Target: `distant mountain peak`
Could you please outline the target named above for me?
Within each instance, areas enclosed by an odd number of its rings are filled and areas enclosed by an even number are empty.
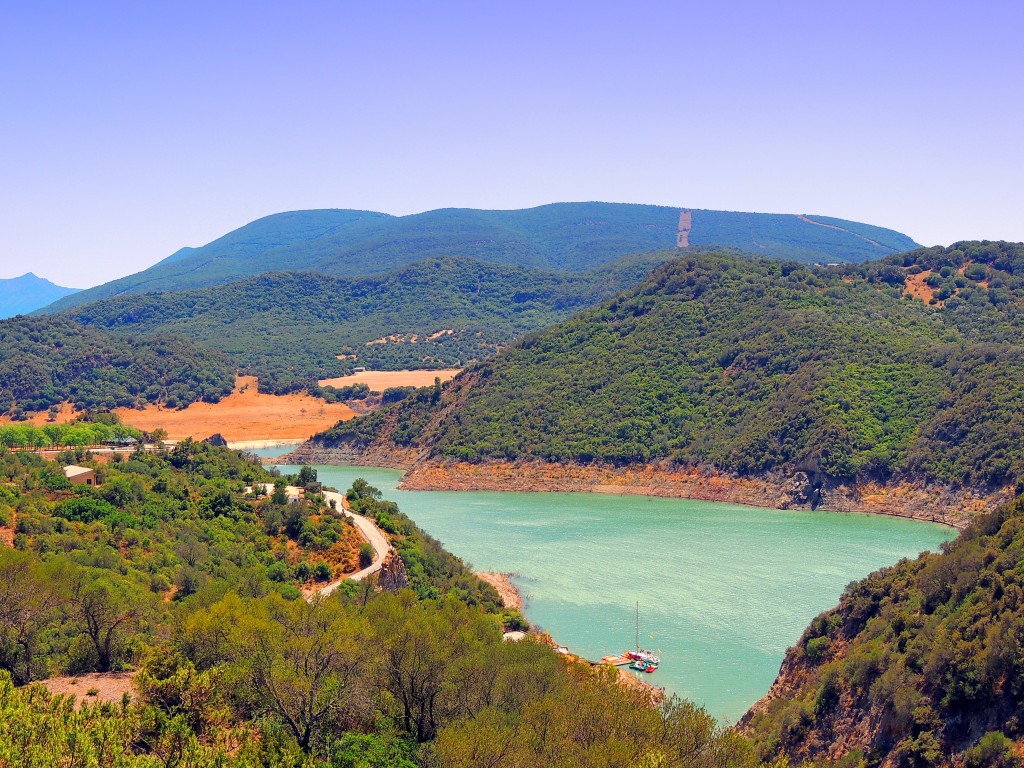
[[[29,271],[18,277],[0,280],[0,319],[31,312],[66,296],[76,293],[78,289],[62,287]]]

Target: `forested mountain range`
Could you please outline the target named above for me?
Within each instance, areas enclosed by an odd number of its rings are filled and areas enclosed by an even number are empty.
[[[385,272],[428,257],[469,257],[498,264],[576,272],[589,271],[625,255],[676,246],[680,241],[681,209],[672,207],[591,202],[551,204],[530,209],[510,211],[447,209],[400,217],[379,213],[347,210],[317,210],[282,213],[259,219],[199,248],[184,248],[145,271],[101,285],[53,303],[46,311],[57,311],[107,297],[132,293],[203,288],[274,271],[314,271],[333,276],[350,277]],[[824,263],[871,260],[917,246],[911,239],[899,233],[869,225],[823,217],[693,210],[686,224],[688,244],[737,247],[760,255]]]
[[[1024,245],[973,242],[910,252],[873,263],[828,268],[747,258],[733,253],[694,253],[667,263],[640,285],[549,330],[528,335],[512,348],[463,372],[439,394],[426,389],[391,408],[339,425],[313,440],[318,445],[365,449],[376,444],[412,447],[431,460],[538,460],[626,465],[664,459],[751,475],[774,470],[803,471],[825,478],[905,477],[980,488],[998,488],[1024,480],[1024,447],[1019,426],[1024,415]]]
[[[313,273],[270,273],[216,287],[187,291],[125,296],[94,302],[67,312],[67,316],[90,327],[135,335],[176,334],[228,354],[244,373],[259,376],[261,391],[280,393],[307,388],[321,378],[345,375],[356,366],[381,369],[460,367],[471,361],[485,359],[527,332],[544,328],[639,282],[670,254],[628,256],[583,274],[523,268],[454,257],[430,258],[382,275],[349,279]]]
[[[978,520],[940,554],[925,554],[913,561],[905,561],[848,586],[838,607],[817,617],[787,655],[778,678],[768,695],[745,716],[744,725],[768,755],[785,754],[797,763],[859,766],[950,766],[1008,768],[1021,765],[1018,743],[1024,738],[1024,574],[1024,503],[1020,500]]]
[[[20,277],[0,280],[0,319],[28,313],[45,306],[65,296],[76,293],[78,289],[62,287],[28,272]]]
[[[0,414],[43,410],[66,401],[74,403],[77,408],[107,410],[120,406],[141,406],[152,402],[182,408],[198,400],[216,401],[231,392],[234,385],[233,364],[221,353],[200,348],[186,340],[157,337],[138,340],[83,326],[64,318],[18,317],[0,321]]]

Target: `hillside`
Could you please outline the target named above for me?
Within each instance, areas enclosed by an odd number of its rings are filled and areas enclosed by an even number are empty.
[[[923,249],[871,264],[826,269],[742,257],[731,253],[699,253],[667,263],[638,287],[549,330],[529,335],[514,347],[462,373],[437,396],[428,389],[394,407],[337,426],[315,439],[315,445],[361,451],[391,447],[414,453],[427,462],[525,461],[632,466],[663,460],[750,477],[769,472],[808,473],[817,492],[844,479],[904,479],[991,490],[1024,480],[1024,447],[1017,428],[1024,413],[1024,355],[1021,302],[1024,297],[1024,246],[1004,243],[964,243],[948,249]],[[924,285],[930,304],[914,298]]]
[[[841,765],[900,766],[1018,766],[1024,734],[1020,713],[1024,702],[1024,502],[1018,501],[978,521],[940,554],[929,554],[878,572],[848,587],[838,607],[819,616],[787,654],[779,676],[768,695],[745,716],[743,726],[756,737],[767,754],[787,753],[793,760],[846,758]]]
[[[0,280],[0,319],[28,313],[45,306],[61,298],[77,292],[78,289],[64,288],[29,272],[19,277]]]
[[[667,768],[758,768],[751,745],[690,703],[673,700],[656,709],[642,686],[624,687],[617,671],[599,672],[539,641],[504,642],[503,628],[524,626],[522,616],[501,606],[499,595],[362,479],[344,496],[353,511],[377,522],[394,548],[386,578],[348,581],[361,556],[361,533],[317,493],[289,502],[285,483],[304,485],[317,477],[309,468],[281,479],[238,454],[185,440],[172,450],[98,463],[81,450],[61,456],[95,469],[99,486],[71,486],[58,464],[26,451],[1,451],[0,525],[0,765],[39,768],[80,765],[150,768],[155,765],[218,768],[285,766],[309,768],[387,768],[509,766],[663,766]],[[302,599],[335,578],[341,579],[330,597]],[[249,490],[273,482],[270,497]],[[79,701],[52,695],[55,688]]]
[[[581,275],[493,264],[465,258],[445,257],[424,260],[380,276],[346,279],[311,273],[270,273],[208,289],[121,297],[95,302],[70,311],[67,316],[88,326],[134,335],[175,334],[228,354],[245,373],[260,377],[260,391],[282,393],[309,387],[319,379],[345,375],[357,366],[378,370],[457,367],[487,357],[529,331],[546,327],[639,282],[656,266],[671,257],[670,253],[626,257]]]
[[[42,411],[66,401],[73,402],[78,409],[102,409],[158,403],[170,408],[183,407],[198,400],[216,401],[233,390],[234,378],[233,366],[222,354],[202,349],[187,341],[163,338],[137,340],[83,327],[66,319],[21,317],[0,321],[0,414]]]
[[[670,248],[677,244],[681,209],[661,206],[596,203],[561,203],[514,211],[447,209],[400,217],[378,213],[344,210],[319,210],[282,213],[262,218],[199,248],[184,248],[149,269],[57,301],[45,310],[54,312],[107,297],[129,293],[192,289],[217,285],[273,271],[313,271],[345,278],[388,271],[423,259],[447,256],[469,257],[497,264],[575,272],[588,271],[628,254]],[[893,231],[836,219],[820,220],[790,215],[693,210],[689,238],[691,245],[714,245],[739,248],[767,256],[813,262],[842,262],[874,259],[917,246],[910,238]]]

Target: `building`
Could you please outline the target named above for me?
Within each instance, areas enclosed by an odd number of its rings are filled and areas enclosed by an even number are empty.
[[[94,469],[73,465],[69,465],[62,468],[65,476],[72,484],[96,486],[96,474]]]

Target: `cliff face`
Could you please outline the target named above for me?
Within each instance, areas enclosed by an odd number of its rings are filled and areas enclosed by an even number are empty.
[[[756,737],[767,753],[787,755],[791,760],[845,760],[848,765],[911,766],[1018,766],[1017,755],[1024,754],[1024,567],[1024,504],[1018,501],[976,521],[942,554],[929,554],[881,571],[847,588],[839,607],[818,617],[789,652],[769,693],[744,716],[739,727]]]

